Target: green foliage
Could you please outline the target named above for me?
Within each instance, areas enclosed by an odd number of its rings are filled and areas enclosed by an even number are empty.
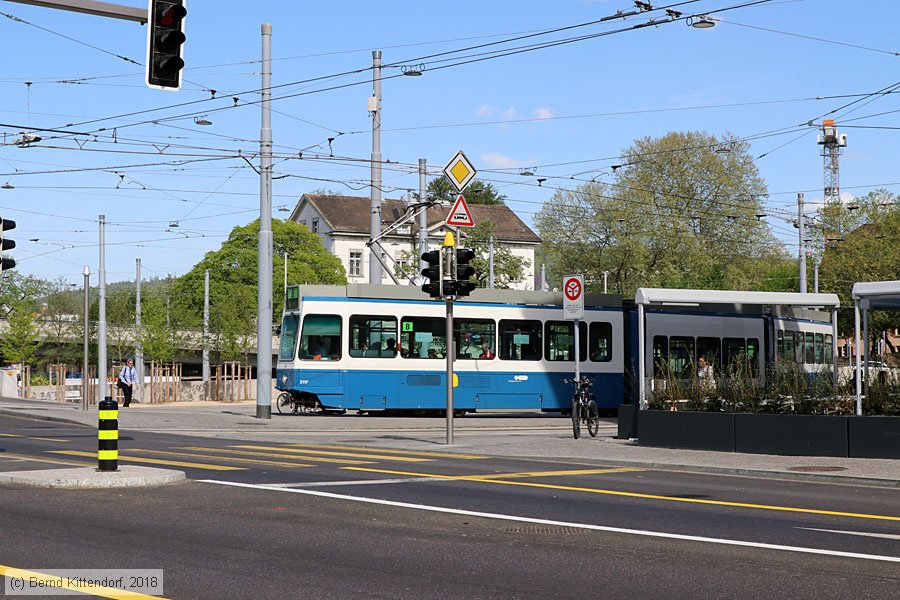
[[[156,361],[162,363],[170,363],[174,362],[176,354],[185,340],[181,339],[177,326],[173,326],[171,314],[167,325],[167,312],[165,299],[157,295],[150,295],[145,298],[142,294],[142,327],[138,334],[143,350],[145,360]]]
[[[474,228],[469,229],[465,238],[458,241],[459,246],[475,250],[475,258],[470,262],[475,269],[474,277],[479,287],[488,287],[489,273],[490,239],[494,234],[496,224],[489,220],[478,222]],[[506,246],[494,243],[494,288],[508,289],[511,282],[521,280],[530,262],[525,258],[513,255],[510,249]]]
[[[641,138],[622,153],[622,166],[616,169],[610,183],[591,182],[574,190],[558,191],[535,218],[543,243],[541,252],[546,261],[549,281],[558,281],[567,272],[584,272],[589,290],[602,291],[603,272],[608,270],[610,291],[630,297],[637,287],[720,289],[775,287],[790,282],[783,277],[788,258],[765,224],[755,218],[767,189],[749,153],[749,144],[727,136],[721,139],[703,132],[672,132],[658,139]],[[724,147],[728,152],[714,151]]]
[[[839,331],[844,335],[849,335],[854,329],[851,290],[855,282],[895,280],[900,278],[900,198],[884,190],[876,190],[855,202],[856,210],[850,210],[837,201],[827,204],[820,212],[820,218],[824,225],[826,235],[831,241],[825,245],[820,271],[820,291],[839,294],[843,309],[839,311]],[[875,338],[884,330],[900,327],[900,311],[889,312],[873,311],[869,313],[870,331]]]
[[[506,197],[502,194],[490,183],[475,179],[465,189],[463,193],[468,205],[475,204],[496,205],[505,204]],[[426,187],[427,199],[451,204],[455,202],[459,194],[451,182],[446,177],[443,176],[430,180]]]
[[[31,364],[37,352],[37,344],[39,329],[36,319],[35,303],[26,298],[19,301],[13,305],[8,307],[8,332],[0,337],[0,353],[6,361],[12,363]]]
[[[186,274],[173,284],[172,303],[183,325],[198,328],[202,323],[204,288],[204,270],[210,270],[210,322],[217,341],[230,347],[229,356],[247,346],[238,342],[242,336],[252,335],[256,328],[258,276],[258,238],[259,224],[258,220],[244,226],[234,228],[219,250],[210,252]],[[274,219],[272,224],[273,236],[273,322],[280,321],[284,295],[284,253],[288,253],[288,284],[346,284],[346,275],[341,261],[322,246],[318,235],[297,223]]]

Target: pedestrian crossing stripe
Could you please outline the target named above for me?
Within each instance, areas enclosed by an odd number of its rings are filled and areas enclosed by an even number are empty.
[[[241,458],[208,454],[188,452],[181,452],[146,449],[129,449],[129,453],[153,454],[189,458],[195,458],[210,459],[222,461],[231,461],[241,463],[264,465],[290,467],[312,467],[313,465],[295,462],[290,462]]]
[[[378,448],[335,445],[324,445],[302,444],[297,444],[288,444],[289,447],[298,448],[335,450],[365,451],[370,452],[374,451],[383,454],[391,454],[427,457],[435,459],[444,458],[448,458],[464,460],[475,460],[489,458],[485,456],[425,451],[398,450]]]
[[[432,459],[372,453],[372,454],[307,449],[253,445],[237,445],[231,447],[243,449],[276,451],[289,454],[339,456],[368,459],[377,459],[402,462],[430,462]]]
[[[119,462],[132,462],[152,464],[158,464],[172,466],[219,471],[248,470],[242,467],[236,467],[203,463],[176,461],[171,461],[158,459],[126,456],[120,454],[118,458]],[[92,457],[97,455],[95,453],[70,450],[62,451],[48,451],[49,453],[76,456],[85,456]]]
[[[175,449],[184,450],[226,454],[231,455],[277,458],[294,458],[294,457],[280,453],[263,452],[225,448],[189,447],[179,447]],[[308,456],[303,455],[296,457],[305,461],[354,465],[366,465],[375,464],[375,461]]]
[[[0,433],[0,437],[27,439],[41,441],[47,441],[65,443],[67,443],[71,440],[64,439],[45,437],[28,436],[16,434]]]

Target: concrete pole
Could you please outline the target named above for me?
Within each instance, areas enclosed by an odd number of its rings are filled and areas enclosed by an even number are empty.
[[[203,323],[202,358],[202,380],[204,384],[208,384],[210,377],[209,350],[209,269],[206,269],[204,275],[204,300]]]
[[[137,398],[138,402],[143,402],[143,397],[142,393],[144,378],[144,371],[143,352],[141,338],[141,258],[136,258],[136,295],[135,318],[136,343],[135,362],[137,381]]]
[[[545,265],[546,264],[542,263],[541,270],[541,291],[547,291],[548,287],[546,283],[546,274]]]
[[[258,283],[257,350],[257,391],[256,418],[271,419],[272,355],[272,309],[273,243],[271,210],[272,196],[272,145],[271,112],[271,46],[272,24],[266,23],[261,25],[262,43],[262,119],[260,151],[260,224],[258,244]]]
[[[83,399],[82,406],[83,410],[87,410],[90,384],[89,377],[89,301],[90,279],[90,270],[88,265],[85,265],[83,270],[84,282],[84,319],[83,354],[82,389]]]
[[[370,200],[370,235],[373,240],[381,233],[381,202],[382,172],[381,165],[382,157],[380,148],[381,108],[381,58],[382,54],[380,50],[374,50],[372,54],[373,58],[373,95],[369,100],[369,111],[372,115],[371,183]],[[376,245],[370,246],[368,277],[370,284],[380,285],[382,281],[382,266],[375,254],[380,251]]]
[[[603,273],[604,281],[603,279],[604,290],[604,294],[607,294],[608,292],[607,282],[608,278],[609,271],[604,271]]]
[[[799,265],[800,293],[807,293],[806,268],[805,226],[803,207],[804,203],[804,194],[799,192],[797,197],[798,209],[799,246]]]
[[[106,398],[108,393],[107,376],[108,367],[107,360],[107,334],[106,311],[106,284],[105,261],[105,215],[99,215],[99,301],[98,336],[98,403]]]
[[[489,289],[494,289],[494,239],[492,235],[489,239]]]
[[[419,273],[428,266],[426,262],[421,259],[421,255],[428,251],[427,213],[427,210],[422,210],[419,216],[418,230],[419,260]],[[427,200],[426,195],[426,158],[418,158],[419,188],[419,202],[424,202]]]
[[[283,286],[283,296],[286,295],[286,291],[288,283],[288,253],[285,251],[283,254],[284,267]]]
[[[855,336],[856,345],[855,360],[855,375],[856,415],[862,415],[862,387],[861,350],[861,337],[860,333],[861,329],[859,300],[854,300]]]

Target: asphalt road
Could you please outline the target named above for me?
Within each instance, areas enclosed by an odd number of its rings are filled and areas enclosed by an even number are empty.
[[[184,469],[192,482],[161,488],[117,490],[37,490],[5,486],[0,494],[0,565],[35,570],[57,568],[164,568],[166,598],[541,598],[545,597],[700,598],[900,598],[900,490],[646,470],[607,464],[511,459],[308,444],[275,444],[129,432],[120,441],[121,463]],[[0,471],[58,467],[64,462],[95,465],[96,431],[83,427],[0,416]]]

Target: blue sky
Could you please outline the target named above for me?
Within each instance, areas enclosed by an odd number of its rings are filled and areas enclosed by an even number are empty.
[[[835,116],[849,142],[840,163],[842,191],[858,196],[881,186],[900,193],[896,146],[898,125],[898,95],[864,96],[900,82],[899,4],[895,1],[773,0],[713,14],[720,22],[712,29],[693,29],[681,21],[631,29],[653,18],[665,20],[662,10],[453,54],[432,55],[597,20],[635,7],[624,0],[393,2],[386,3],[188,0],[185,84],[178,94],[148,89],[143,85],[143,68],[113,55],[144,63],[146,28],[133,23],[0,1],[0,159],[0,199],[0,216],[16,220],[14,257],[21,272],[80,283],[83,265],[98,270],[98,214],[107,216],[107,281],[133,279],[135,259],[141,257],[145,277],[180,275],[223,241],[231,229],[259,216],[259,178],[242,155],[258,165],[260,23],[273,23],[273,120],[275,151],[274,216],[284,218],[302,193],[325,188],[368,197],[371,120],[367,112],[373,48],[384,50],[382,140],[384,197],[398,198],[418,188],[417,160],[425,157],[434,176],[459,148],[508,199],[507,203],[528,223],[556,188],[571,188],[595,176],[608,176],[617,156],[637,138],[685,129],[747,137],[773,131],[790,132],[752,140],[752,152],[769,189],[768,208],[794,210],[799,190],[812,205],[822,197],[822,161],[814,127],[800,125],[859,99]],[[609,35],[463,64],[484,52],[605,32]],[[685,17],[748,3],[739,0],[697,0],[676,7]],[[770,217],[773,230],[795,253],[797,240],[791,225]],[[31,129],[43,140],[25,149],[13,143]],[[422,77],[402,77],[403,67],[425,68]],[[195,124],[202,115],[211,125]]]

